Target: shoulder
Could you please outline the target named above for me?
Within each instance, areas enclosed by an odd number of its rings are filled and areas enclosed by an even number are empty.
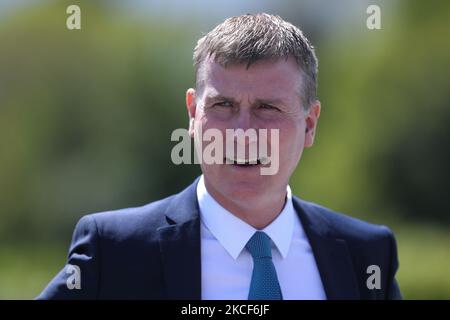
[[[83,216],[78,223],[74,233],[74,237],[89,233],[97,235],[99,238],[108,240],[119,241],[127,239],[132,240],[140,240],[145,239],[152,242],[158,235],[158,229],[177,223],[181,223],[198,218],[198,208],[195,191],[198,177],[192,184],[180,192],[157,201],[151,202],[143,206],[94,213]]]
[[[397,299],[402,297],[395,279],[395,275],[398,268],[398,262],[396,241],[392,232],[388,227],[367,222],[332,210],[323,206],[294,197],[294,204],[306,233],[313,236],[310,240],[316,241],[316,250],[321,250],[320,245],[331,243],[335,244],[340,242],[340,248],[345,250],[340,251],[338,258],[344,260],[349,257],[355,274],[359,280],[359,289],[363,299],[383,298]],[[373,291],[368,289],[367,282],[369,273],[374,271],[368,267],[378,267],[378,272],[381,272],[381,280],[383,291]]]
[[[302,212],[300,215],[304,220],[312,226],[320,229],[326,231],[329,236],[342,239],[354,244],[359,245],[374,243],[384,242],[388,245],[390,245],[394,238],[393,233],[387,226],[367,222],[357,218],[352,217],[346,214],[336,211],[315,203],[302,200],[294,196],[294,201]]]
[[[83,233],[92,232],[96,233],[100,238],[112,238],[118,240],[134,237],[148,236],[155,233],[158,228],[167,225],[165,213],[167,207],[170,203],[174,195],[152,202],[142,206],[93,213],[85,215],[79,220],[75,229],[74,237],[78,236]]]

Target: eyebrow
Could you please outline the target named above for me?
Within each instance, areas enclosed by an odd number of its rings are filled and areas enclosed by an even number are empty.
[[[281,99],[273,99],[267,98],[269,99],[264,98],[258,99],[260,98],[256,99],[255,100],[254,104],[261,104],[280,105],[286,105],[286,103]],[[233,98],[218,94],[219,95],[214,95],[206,96],[205,100],[210,102],[211,101],[219,101],[217,100],[229,101],[234,103],[238,102]]]
[[[205,100],[208,101],[227,100],[226,101],[236,102],[234,98],[224,96],[219,94],[220,95],[210,95],[206,96]]]
[[[256,101],[254,102],[261,104],[278,105],[286,105],[286,104],[283,100],[279,99],[256,99]]]

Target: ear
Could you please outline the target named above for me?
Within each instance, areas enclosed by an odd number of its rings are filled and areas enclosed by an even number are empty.
[[[305,119],[305,125],[306,123],[305,132],[305,140],[304,147],[310,147],[313,145],[314,141],[315,134],[319,117],[320,117],[321,106],[320,101],[316,100],[312,105],[310,108],[309,112]]]
[[[194,138],[194,122],[196,110],[196,102],[195,89],[191,88],[189,88],[186,93],[186,105],[188,113],[189,119],[189,135]]]

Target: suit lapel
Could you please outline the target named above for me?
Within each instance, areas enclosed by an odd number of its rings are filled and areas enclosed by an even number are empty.
[[[186,189],[175,196],[169,205],[166,210],[166,217],[168,225],[158,229],[159,235],[159,242],[165,282],[168,299],[178,299],[197,300],[201,299],[201,262],[200,229],[200,219],[198,205],[196,197],[196,187],[198,180],[197,178],[194,183]]]
[[[360,295],[350,254],[345,240],[337,238],[331,235],[331,227],[328,220],[317,209],[295,197],[293,197],[294,206],[299,216],[306,234],[311,245],[327,298],[332,300],[337,299],[359,299]]]

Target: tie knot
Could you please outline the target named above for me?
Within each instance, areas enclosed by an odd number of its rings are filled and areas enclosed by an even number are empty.
[[[271,251],[271,240],[269,236],[265,233],[260,231],[258,231],[254,233],[254,234],[250,239],[246,245],[247,250],[249,251],[253,258],[253,259],[260,258],[272,258]]]

